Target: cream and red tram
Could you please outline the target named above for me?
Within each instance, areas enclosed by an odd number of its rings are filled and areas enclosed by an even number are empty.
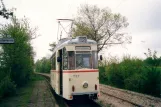
[[[72,100],[76,96],[88,96],[93,99],[97,99],[99,95],[99,78],[98,65],[97,48],[97,44],[94,40],[86,39],[88,38],[84,36],[80,36],[73,39],[71,38],[65,38],[59,41],[59,42],[55,48],[51,58],[51,63],[52,67],[51,72],[51,85],[57,94],[68,100]]]

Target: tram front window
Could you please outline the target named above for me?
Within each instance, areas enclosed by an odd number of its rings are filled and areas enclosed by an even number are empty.
[[[91,70],[92,66],[92,62],[91,53],[85,53],[81,52],[83,53],[77,53],[76,56],[76,69],[90,68]]]

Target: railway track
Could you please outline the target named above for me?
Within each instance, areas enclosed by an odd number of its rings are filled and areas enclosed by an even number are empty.
[[[102,91],[101,90],[101,94],[103,94],[107,95],[106,98],[107,96],[111,99],[112,96],[114,100],[115,98],[115,103],[117,99],[117,102],[120,102],[120,105],[122,103],[126,104],[122,107],[126,107],[124,106],[127,105],[130,107],[145,107],[141,105],[135,103],[122,98],[109,94]]]
[[[108,95],[109,99],[111,97],[116,100],[120,100],[118,101],[128,104],[132,106],[139,107],[161,107],[161,99],[159,98],[154,97],[147,95],[139,93],[134,92],[121,89],[116,88],[109,86],[100,84],[101,95],[102,94],[106,96],[107,97]]]
[[[100,100],[104,102],[103,107],[110,107],[109,104],[113,105],[111,106],[122,107],[160,107],[161,105],[161,99],[159,98],[154,97],[138,93],[124,90],[112,87],[105,85],[100,84],[100,89],[101,95]],[[89,99],[79,98],[72,101],[70,101],[60,98],[62,99],[61,102],[57,102],[60,104],[60,103],[64,103],[64,106],[61,107],[101,107],[99,104],[94,101]],[[38,73],[41,75],[45,76],[47,79],[49,84],[50,77],[50,74],[46,74]],[[53,93],[56,93],[53,90],[51,87],[51,91],[52,89]],[[58,96],[55,94],[54,95],[54,96]],[[61,99],[57,97],[59,100]]]
[[[83,98],[78,98],[78,99],[71,101],[66,101],[68,100],[64,101],[68,104],[67,105],[66,107],[102,107],[94,101],[86,98],[87,99]]]
[[[94,101],[87,98],[80,98],[82,97],[73,100],[71,101],[66,100],[57,95],[52,88],[50,84],[50,75],[49,74],[37,73],[38,74],[44,76],[49,88],[50,88],[51,91],[55,98],[55,99],[52,100],[55,101],[58,105],[55,107],[102,107]]]

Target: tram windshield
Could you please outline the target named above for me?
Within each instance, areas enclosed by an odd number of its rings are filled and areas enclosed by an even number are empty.
[[[98,65],[97,51],[96,53],[96,51],[90,52],[79,51],[73,52],[75,51],[71,51],[68,53],[69,57],[68,60],[69,66],[68,66],[70,70],[75,69],[90,69],[94,68],[92,69],[97,69]]]
[[[91,53],[78,53],[80,54],[76,54],[76,69],[87,68],[92,68],[92,62]]]

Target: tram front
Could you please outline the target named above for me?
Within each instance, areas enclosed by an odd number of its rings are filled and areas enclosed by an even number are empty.
[[[66,66],[66,69],[63,70],[63,89],[65,93],[64,92],[64,97],[69,100],[72,100],[74,97],[79,96],[86,96],[91,98],[92,99],[97,99],[99,96],[99,76],[98,63],[97,44],[95,41],[88,39],[85,37],[77,37],[76,39],[72,39],[69,43],[65,48],[63,52],[67,56],[66,59],[68,60],[63,60],[63,62]]]

